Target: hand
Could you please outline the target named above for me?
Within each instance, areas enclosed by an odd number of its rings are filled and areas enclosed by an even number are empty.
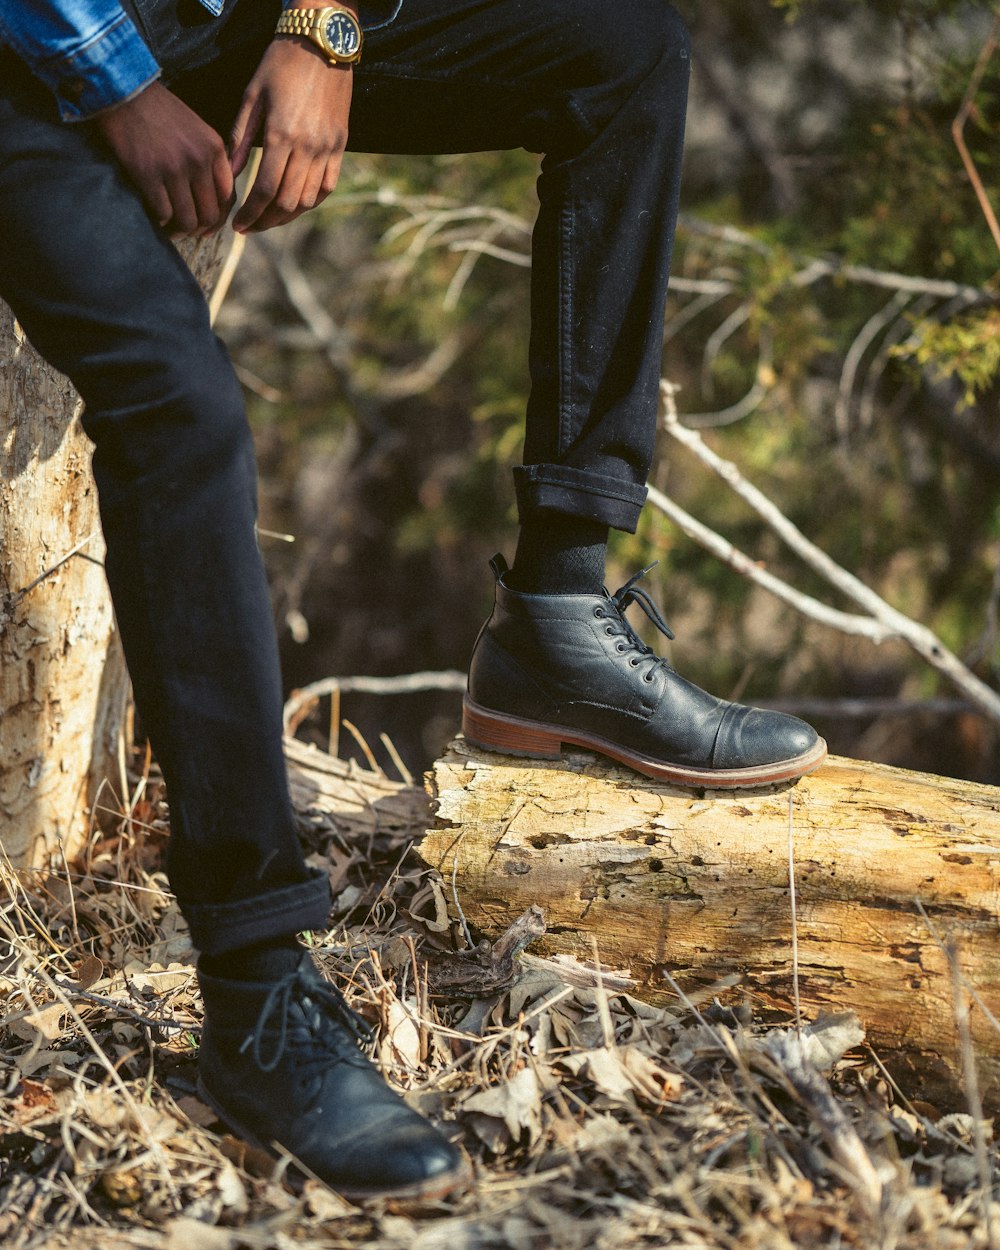
[[[297,38],[280,38],[271,43],[248,86],[233,129],[231,155],[234,176],[245,167],[253,139],[261,137],[263,152],[260,167],[249,195],[233,221],[234,229],[242,233],[262,231],[290,221],[323,201],[336,186],[347,139],[353,77],[351,67],[331,66],[318,50]]]
[[[182,101],[159,82],[154,82],[133,98],[94,120],[96,126],[159,224],[173,233],[205,235],[221,228],[234,202],[233,177],[222,138]]]

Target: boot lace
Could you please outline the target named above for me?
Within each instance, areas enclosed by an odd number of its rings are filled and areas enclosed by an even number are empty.
[[[595,615],[607,619],[606,632],[609,636],[619,636],[620,640],[616,645],[616,649],[623,654],[632,651],[629,662],[635,668],[643,667],[642,678],[648,682],[652,681],[655,669],[661,665],[669,666],[668,661],[658,656],[638,635],[625,617],[625,611],[632,603],[637,604],[658,631],[671,641],[675,637],[650,595],[635,584],[656,566],[656,561],[631,577],[627,582],[608,598],[614,606],[614,612],[602,607],[595,609]]]
[[[255,1026],[240,1048],[244,1052],[250,1047],[255,1064],[265,1073],[275,1071],[290,1046],[298,1050],[297,1065],[301,1073],[303,1059],[310,1067],[314,1061],[326,1067],[331,1056],[350,1062],[365,1062],[358,1047],[366,1045],[372,1040],[372,1031],[350,1008],[340,992],[317,976],[305,974],[299,969],[274,984],[266,998]],[[270,1044],[271,1033],[276,1034]]]

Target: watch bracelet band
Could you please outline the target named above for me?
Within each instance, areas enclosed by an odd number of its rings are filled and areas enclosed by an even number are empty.
[[[275,33],[285,35],[296,35],[308,37],[312,34],[315,17],[322,10],[318,9],[289,8],[282,13],[277,24]]]
[[[320,14],[327,14],[332,11],[341,12],[350,17],[357,27],[358,23],[356,16],[348,9],[339,9],[335,6],[326,6],[321,8],[289,7],[282,12],[275,29],[275,35],[291,35],[308,38],[326,51],[317,36],[317,19]],[[360,60],[360,47],[354,56],[341,58],[337,57],[337,63],[347,64]]]

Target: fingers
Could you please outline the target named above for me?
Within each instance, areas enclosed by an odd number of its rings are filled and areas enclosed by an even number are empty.
[[[174,215],[174,210],[169,193],[164,184],[157,182],[153,182],[143,185],[135,178],[139,192],[147,205],[154,219],[163,229],[168,227]]]
[[[175,154],[175,160],[151,166],[136,177],[140,190],[157,222],[171,234],[204,236],[218,230],[225,222],[234,201],[234,189],[231,169],[220,139],[217,146],[210,141],[200,147]]]
[[[347,138],[353,79],[350,69],[330,67],[314,50],[292,41],[276,40],[270,45],[248,87],[233,130],[231,159],[234,172],[245,168],[251,143],[260,136],[263,157],[246,201],[236,214],[232,227],[242,233],[262,231],[287,222],[320,203],[335,187]]]
[[[342,153],[312,155],[299,148],[276,150],[265,145],[264,157],[250,193],[234,219],[233,228],[239,232],[259,232],[288,222],[321,203],[334,188],[338,179],[342,158]]]
[[[249,89],[245,94],[231,132],[230,151],[231,172],[234,178],[239,176],[246,165],[253,141],[260,127],[263,111],[259,97]]]
[[[182,175],[171,181],[165,189],[163,198],[169,202],[169,213],[159,212],[159,222],[172,234],[192,235],[201,237],[216,232],[225,223],[233,202],[232,189],[214,178],[211,171],[199,170],[192,175]]]
[[[223,225],[234,200],[233,177],[222,138],[182,101],[160,83],[153,83],[133,98],[95,120],[95,127],[139,192],[156,222],[173,233],[206,234]]]
[[[224,149],[220,141],[215,151],[201,154],[173,173],[165,188],[171,211],[166,225],[171,233],[203,237],[220,229],[227,219],[235,198],[232,172]]]

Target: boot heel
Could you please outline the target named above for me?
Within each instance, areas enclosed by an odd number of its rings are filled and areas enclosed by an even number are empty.
[[[470,741],[486,749],[505,754],[544,759],[556,759],[560,757],[561,737],[537,725],[482,708],[466,696],[463,705],[463,734]]]

